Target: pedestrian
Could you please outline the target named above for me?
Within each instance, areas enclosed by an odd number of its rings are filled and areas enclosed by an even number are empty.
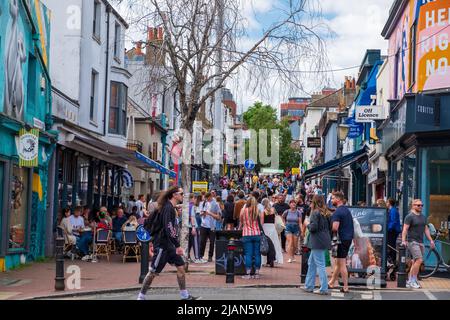
[[[235,202],[234,207],[234,212],[233,216],[235,223],[234,227],[237,228],[239,224],[240,213],[242,209],[245,205],[246,204],[245,195],[244,191],[240,191],[238,194],[238,196],[239,200]]]
[[[427,225],[426,218],[422,213],[423,209],[423,202],[419,199],[415,199],[412,201],[411,212],[405,217],[402,234],[402,245],[407,247],[408,251],[412,257],[413,261],[413,265],[411,267],[407,283],[407,287],[417,289],[421,288],[417,277],[423,261],[424,248],[423,239],[424,233],[430,242],[430,248],[435,249],[435,244],[431,236],[430,231]]]
[[[147,215],[145,207],[145,199],[143,194],[141,194],[138,196],[138,200],[136,201],[136,205],[138,209],[138,212],[137,212],[139,216],[138,218],[138,222],[141,224],[144,219],[147,218]]]
[[[285,211],[289,209],[289,205],[285,202],[284,197],[285,196],[281,194],[277,194],[279,195],[275,197],[277,200],[277,201],[273,206],[276,212],[279,216],[282,216]],[[286,239],[285,230],[283,230],[280,235],[281,237],[281,243],[283,251],[284,252],[286,252]]]
[[[348,285],[348,273],[346,264],[346,260],[353,238],[354,233],[353,218],[351,212],[344,204],[345,195],[341,192],[335,192],[332,198],[333,205],[337,208],[331,217],[332,222],[333,240],[337,245],[335,257],[334,270],[331,279],[328,284],[329,288],[334,288],[335,283],[340,273],[343,281],[343,288],[341,288],[341,292],[345,293],[349,292]]]
[[[241,278],[246,279],[252,279],[250,278],[259,279],[260,277],[261,258],[260,245],[260,239],[261,235],[260,224],[262,224],[264,220],[263,213],[258,210],[257,202],[254,197],[250,197],[247,202],[245,207],[241,210],[240,219],[240,224],[239,229],[242,229],[242,238],[244,249],[246,274]],[[250,276],[253,266],[255,270],[254,277]]]
[[[197,223],[195,207],[195,195],[191,193],[189,200],[189,234],[188,251],[187,255],[188,259],[195,263],[203,263],[200,258],[200,249],[199,245],[200,231],[199,226]],[[194,249],[194,258],[193,261],[190,257],[191,249]]]
[[[216,226],[215,231],[219,231],[223,230],[223,216],[225,208],[224,206],[224,202],[223,202],[221,197],[219,196],[218,195],[215,199],[219,207],[219,211],[220,217],[217,221],[216,219]]]
[[[396,203],[393,198],[389,198],[387,204],[388,209],[387,211],[388,215],[387,230],[387,241],[388,245],[387,250],[388,264],[395,264],[396,260],[396,245],[398,236],[401,232],[400,218],[398,210],[396,207]]]
[[[233,230],[235,225],[234,212],[234,205],[235,207],[234,201],[234,197],[233,195],[229,195],[224,206],[224,220],[225,230]]]
[[[180,291],[181,300],[195,300],[199,298],[191,295],[186,288],[185,269],[184,267],[185,263],[183,259],[184,252],[180,245],[178,238],[179,229],[176,220],[176,213],[175,206],[183,202],[183,189],[176,186],[169,189],[161,195],[158,201],[160,210],[156,213],[155,219],[152,225],[152,230],[154,250],[154,254],[149,271],[144,279],[142,287],[138,296],[138,300],[145,300],[145,296],[152,283],[153,279],[161,272],[167,263],[176,265],[177,270],[177,278]]]
[[[209,243],[208,262],[212,262],[212,258],[214,253],[216,221],[220,219],[220,209],[217,203],[213,198],[212,193],[208,192],[205,196],[205,200],[202,207],[201,212],[202,221],[200,229],[200,258],[203,259],[205,252],[207,240],[209,239]]]
[[[293,198],[289,203],[289,209],[284,212],[282,217],[286,226],[285,233],[286,231],[287,251],[290,257],[288,263],[296,262],[295,255],[297,248],[298,243],[298,239],[300,235],[300,231],[302,227],[302,213],[296,208],[296,202]]]
[[[271,205],[269,199],[262,199],[262,204],[264,208],[263,214],[264,218],[264,222],[263,227],[264,232],[271,240],[274,246],[275,250],[275,260],[270,261],[268,257],[262,257],[262,264],[265,265],[266,263],[272,267],[274,266],[274,262],[277,262],[277,264],[283,264],[283,255],[281,245],[275,225],[275,218],[276,214],[275,210]]]
[[[130,216],[132,212],[132,208],[135,206],[136,206],[136,201],[134,195],[130,195],[127,203],[126,210],[126,214],[128,218]]]
[[[311,250],[308,262],[308,270],[305,281],[305,291],[317,293],[323,295],[329,295],[326,268],[326,263],[325,259],[326,253],[331,247],[331,222],[330,218],[331,214],[326,205],[323,196],[315,195],[312,200],[311,209],[310,221],[307,227],[309,233],[309,237],[307,245]],[[319,273],[320,287],[319,291],[314,292],[316,273]]]
[[[223,186],[221,192],[221,199],[225,202],[228,197],[229,192],[230,188],[229,186]]]
[[[377,200],[376,201],[376,207],[385,208],[387,208],[387,205],[385,201],[383,200],[385,199],[379,199]]]

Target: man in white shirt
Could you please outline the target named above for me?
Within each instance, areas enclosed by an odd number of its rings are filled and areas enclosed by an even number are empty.
[[[138,199],[136,202],[137,209],[137,213],[138,213],[141,219],[146,218],[145,201],[144,195],[142,194],[140,195],[139,195]]]
[[[222,190],[221,197],[224,202],[226,201],[229,193],[227,188],[225,186]]]
[[[70,216],[69,220],[72,227],[73,233],[75,236],[79,236],[79,230],[83,229],[85,225],[84,224],[84,220],[82,216],[81,217],[82,209],[81,207],[76,207],[74,211],[74,214]]]

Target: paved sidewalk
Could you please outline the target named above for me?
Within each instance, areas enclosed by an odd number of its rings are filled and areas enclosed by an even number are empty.
[[[54,290],[55,278],[55,262],[37,263],[12,271],[0,273],[0,299],[25,299],[35,297],[65,294],[78,294],[82,292],[103,291],[115,291],[140,287],[138,281],[140,270],[140,264],[132,261],[122,263],[121,256],[116,255],[111,257],[110,263],[104,257],[96,263],[65,259],[65,272],[72,265],[79,266],[81,274],[81,288],[69,290],[67,281],[71,274],[66,273],[66,291],[58,292]],[[187,279],[187,287],[220,287],[224,288],[231,287],[254,286],[291,287],[300,285],[300,265],[301,257],[297,256],[297,262],[284,264],[273,268],[262,267],[260,280],[245,280],[236,275],[234,284],[225,284],[225,275],[214,275],[215,263],[199,264],[190,264]],[[175,276],[176,268],[169,266],[155,280],[152,287],[177,287],[177,281]],[[425,289],[437,289],[450,290],[450,279],[432,278],[421,282]],[[397,289],[396,282],[387,281],[387,289]]]

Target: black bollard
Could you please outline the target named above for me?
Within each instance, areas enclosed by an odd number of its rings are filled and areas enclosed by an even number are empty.
[[[55,260],[56,266],[55,289],[55,290],[60,291],[66,290],[65,289],[65,282],[64,259],[64,248],[65,240],[63,234],[64,231],[58,227],[57,231],[56,244],[55,249],[56,247],[56,256]]]
[[[227,256],[226,275],[226,283],[234,283],[234,271],[235,267],[234,262],[234,252],[236,248],[236,245],[233,239],[230,239],[227,246]]]
[[[400,244],[399,249],[399,266],[397,274],[397,287],[401,288],[405,288],[406,286],[407,279],[406,266],[406,247]]]
[[[300,279],[300,283],[305,283],[306,277],[308,270],[308,263],[310,252],[309,248],[305,246],[302,246],[301,249],[301,268]]]
[[[141,268],[139,280],[139,283],[142,284],[149,270],[149,242],[147,241],[145,242],[141,242]]]

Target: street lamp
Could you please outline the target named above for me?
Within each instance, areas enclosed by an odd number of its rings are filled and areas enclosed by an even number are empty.
[[[344,143],[348,135],[350,128],[350,126],[345,124],[340,123],[338,126],[338,130],[339,148],[339,191],[341,191],[342,187],[342,165],[343,149]]]

